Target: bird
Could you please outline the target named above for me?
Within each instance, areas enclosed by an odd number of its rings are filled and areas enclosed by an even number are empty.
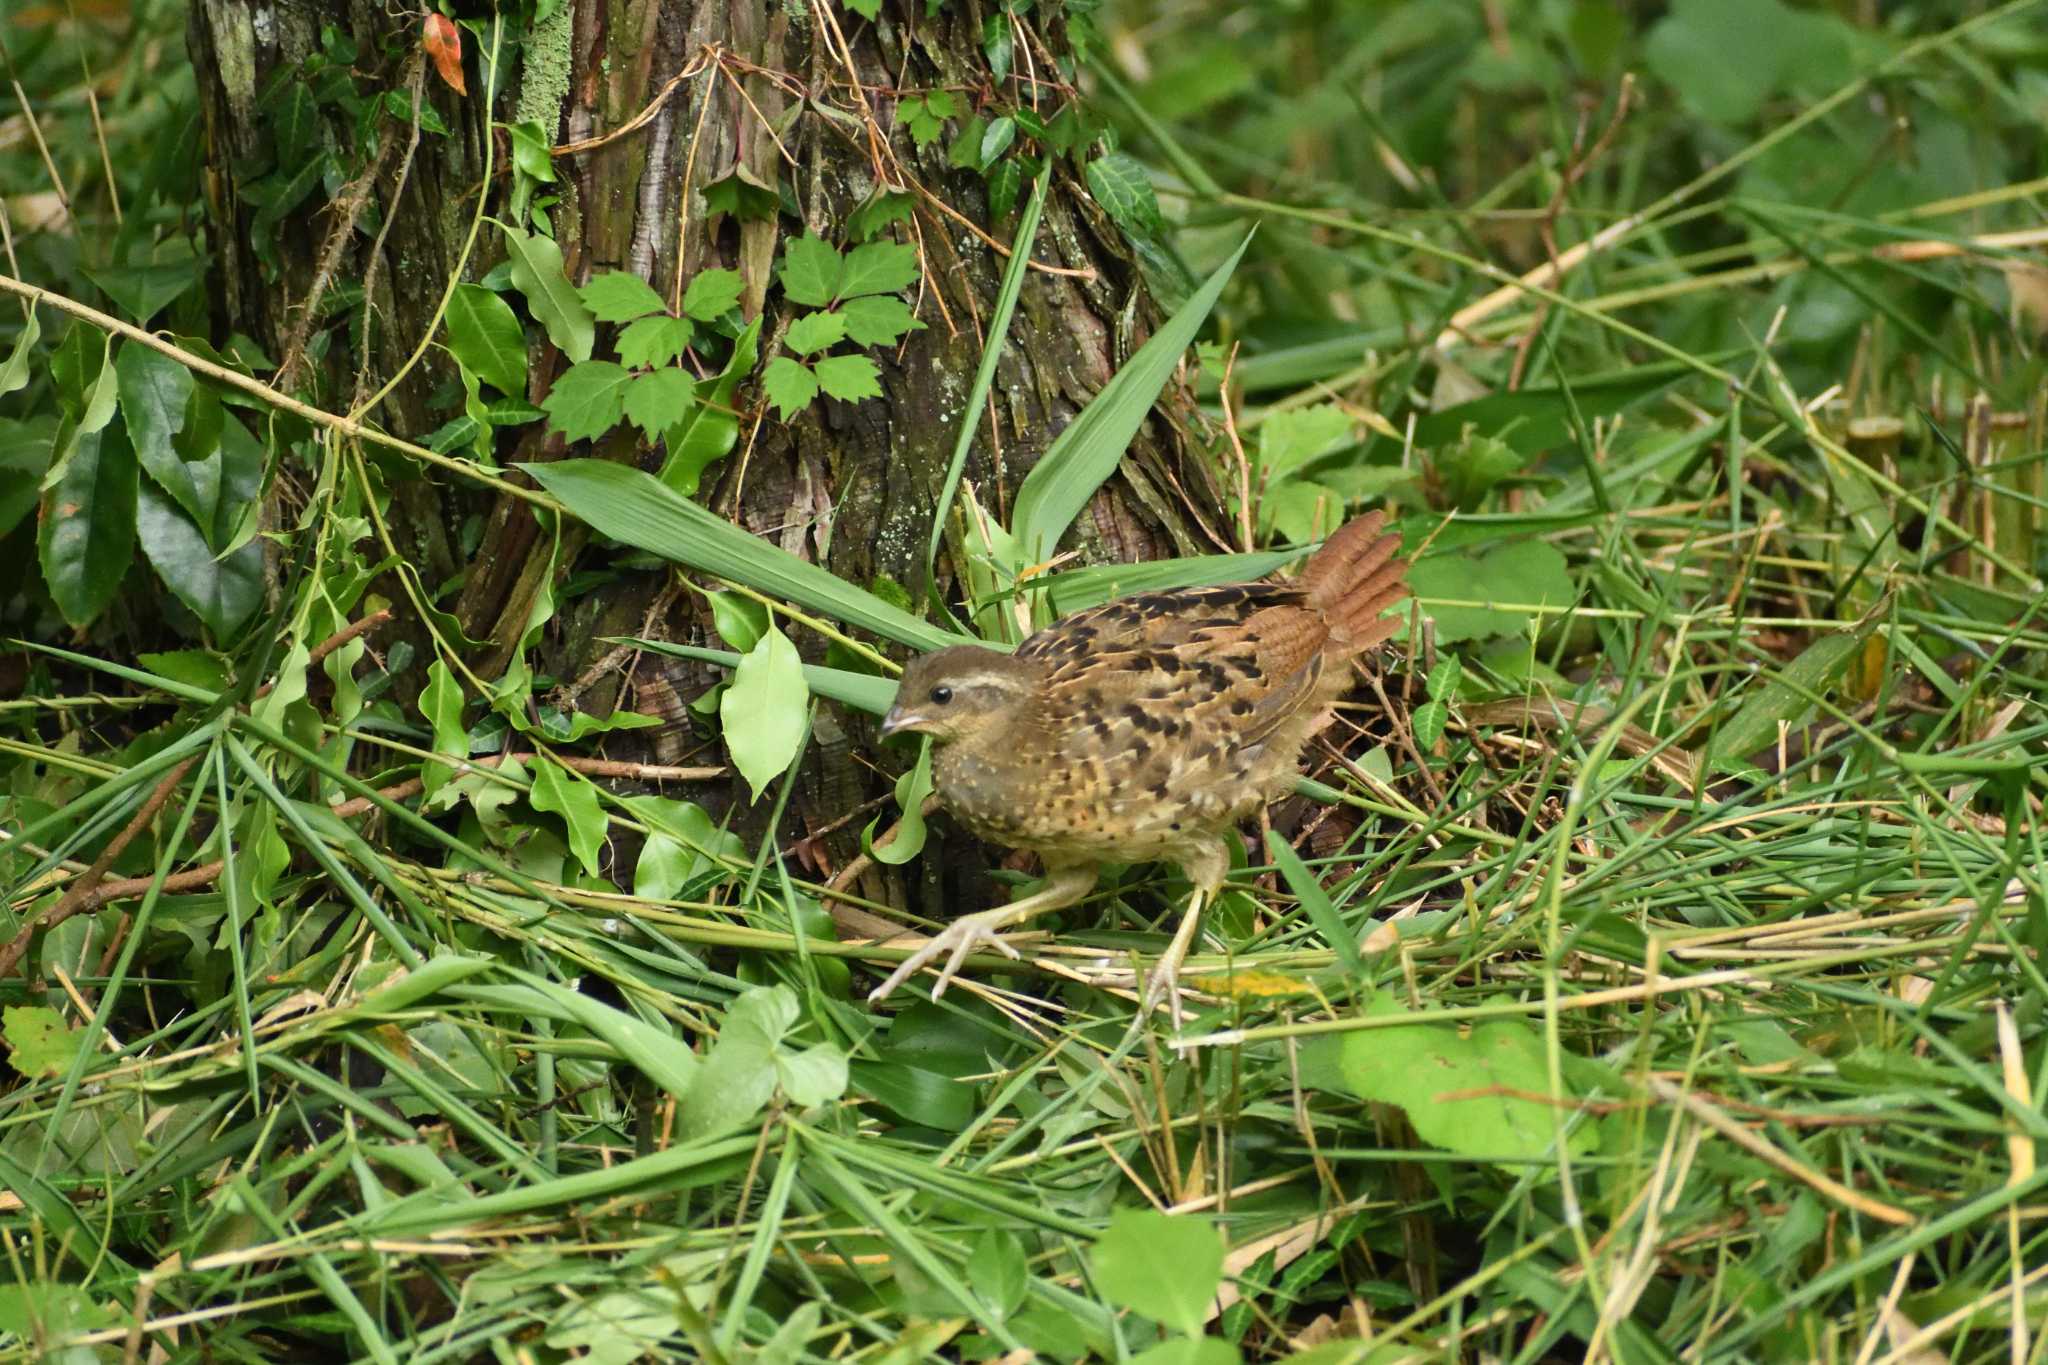
[[[1384,614],[1408,594],[1398,534],[1384,533],[1384,509],[1353,518],[1328,537],[1294,577],[1134,594],[1068,615],[1027,637],[1012,653],[964,643],[917,657],[906,666],[880,735],[929,735],[935,795],[956,821],[979,839],[1037,853],[1046,874],[1040,890],[1007,905],[962,916],[917,949],[868,998],[878,1003],[943,954],[934,999],[956,978],[967,956],[985,944],[1017,959],[1001,932],[1086,898],[1105,863],[1174,862],[1194,887],[1172,942],[1147,979],[1140,1018],[1165,997],[1180,1025],[1179,973],[1197,931],[1202,908],[1217,897],[1230,867],[1228,833],[1292,787],[1303,750],[1352,683],[1350,662],[1392,635],[1402,619]]]

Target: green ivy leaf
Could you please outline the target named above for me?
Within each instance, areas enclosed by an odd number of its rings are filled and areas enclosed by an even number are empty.
[[[817,385],[829,396],[842,401],[850,402],[882,396],[878,370],[874,362],[864,355],[828,357],[817,361],[814,368]]]
[[[738,661],[731,686],[719,705],[725,741],[735,764],[748,783],[755,801],[797,756],[805,731],[809,694],[796,648],[779,629],[771,625],[757,644]]]
[[[1091,160],[1086,167],[1086,177],[1091,194],[1112,220],[1127,231],[1149,232],[1160,227],[1161,215],[1155,191],[1142,166],[1128,155],[1112,152]]]
[[[828,312],[817,312],[806,315],[792,323],[785,335],[785,343],[791,351],[799,355],[808,356],[824,350],[840,341],[847,334],[847,323],[840,314]]]
[[[586,779],[542,755],[534,762],[529,803],[537,812],[561,814],[567,827],[570,846],[585,872],[594,877],[600,874],[600,854],[608,829],[608,821],[601,808],[596,787]]]
[[[541,322],[551,341],[575,363],[589,361],[594,343],[594,318],[577,292],[566,280],[561,250],[553,240],[499,224],[511,257],[511,281],[527,300],[530,313]]]
[[[695,401],[695,384],[683,370],[671,367],[639,374],[625,392],[624,416],[644,432],[650,441],[658,438],[666,429],[682,420]]]
[[[876,238],[893,223],[912,221],[914,205],[911,196],[900,191],[881,189],[846,218],[846,230],[850,241],[865,242]]]
[[[618,425],[623,414],[626,392],[637,376],[613,362],[587,360],[571,366],[556,381],[541,406],[549,416],[551,424],[570,441],[598,439]]]
[[[634,274],[624,271],[609,271],[594,277],[580,289],[580,295],[597,320],[608,322],[624,322],[666,310],[665,302],[651,286]]]
[[[451,297],[446,319],[450,350],[460,364],[472,374],[507,395],[524,397],[526,387],[527,361],[525,335],[512,308],[495,292],[474,283],[459,284]]]
[[[893,295],[876,295],[846,300],[837,311],[844,322],[846,336],[862,346],[892,346],[905,332],[924,329],[926,325],[917,319],[901,299]]]
[[[982,169],[980,150],[987,125],[985,120],[979,115],[973,115],[962,127],[949,148],[948,157],[949,164],[958,168],[978,171]]]
[[[999,83],[1007,79],[1011,68],[1014,42],[1011,16],[1006,6],[987,16],[983,29],[983,50],[994,80]]]
[[[819,391],[818,379],[809,368],[786,356],[777,356],[763,371],[761,383],[763,393],[776,409],[779,418],[785,420],[793,413],[809,405]]]
[[[948,91],[933,91],[921,97],[911,96],[899,102],[898,117],[904,124],[914,144],[921,149],[936,141],[942,134],[943,122],[957,114],[957,103]]]
[[[987,174],[986,181],[991,216],[997,220],[1006,219],[1014,207],[1020,191],[1024,170],[1016,157],[997,163]]]
[[[916,282],[919,276],[917,252],[912,246],[891,242],[874,242],[857,247],[847,256],[838,286],[838,297],[849,299],[862,296],[897,293]]]
[[[785,245],[784,256],[778,275],[786,297],[792,302],[817,307],[826,307],[836,298],[842,267],[841,255],[832,244],[820,238],[808,236],[789,240]]]
[[[720,268],[699,270],[684,292],[683,312],[688,317],[707,322],[720,318],[735,307],[744,290],[744,279],[738,271]]]
[[[1193,1215],[1170,1216],[1152,1210],[1116,1209],[1108,1226],[1089,1254],[1095,1285],[1108,1300],[1195,1338],[1201,1335],[1204,1318],[1221,1282],[1224,1254],[1221,1240],[1207,1220]]]
[[[711,216],[729,215],[741,220],[765,220],[774,217],[780,206],[780,197],[774,186],[764,183],[742,164],[736,164],[732,172],[722,179],[705,186],[703,194],[707,211]]]
[[[670,365],[683,354],[693,335],[693,324],[686,318],[676,318],[664,314],[636,319],[620,331],[615,346],[621,362],[632,368],[645,369]]]
[[[1017,133],[1017,126],[1013,117],[1005,115],[990,122],[983,135],[978,151],[980,166],[985,169],[992,167],[1013,144]]]

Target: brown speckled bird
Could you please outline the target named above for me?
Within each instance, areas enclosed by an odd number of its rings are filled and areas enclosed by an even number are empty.
[[[948,955],[932,994],[941,994],[969,953],[986,943],[1015,958],[999,931],[1082,899],[1096,884],[1099,864],[1173,860],[1196,887],[1174,940],[1146,985],[1146,1008],[1166,992],[1179,1019],[1178,976],[1206,902],[1216,897],[1230,866],[1224,834],[1291,788],[1303,749],[1351,683],[1350,661],[1398,628],[1382,614],[1407,594],[1397,534],[1380,535],[1385,515],[1377,511],[1345,524],[1309,559],[1298,578],[1134,595],[1071,615],[1030,636],[1010,655],[976,646],[952,646],[911,662],[881,732],[931,734],[935,793],[957,820],[981,839],[1038,853],[1047,872],[1044,888],[1018,902],[958,919],[903,963],[869,998],[880,1000],[942,954]]]

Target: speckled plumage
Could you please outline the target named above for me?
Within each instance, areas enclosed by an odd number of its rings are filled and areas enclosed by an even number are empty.
[[[1397,625],[1381,615],[1406,594],[1397,536],[1379,534],[1384,515],[1375,512],[1345,525],[1312,556],[1300,577],[1130,596],[1068,617],[1030,636],[1011,655],[960,645],[915,660],[907,669],[884,731],[925,731],[935,737],[934,786],[942,802],[963,825],[986,840],[1038,852],[1053,878],[1047,892],[988,915],[1009,923],[1085,896],[1099,863],[1171,860],[1184,866],[1202,899],[1214,894],[1229,866],[1222,835],[1292,786],[1303,748],[1350,684],[1350,659],[1386,638]],[[990,919],[968,935],[985,942]],[[909,973],[900,972],[876,994],[885,994]]]

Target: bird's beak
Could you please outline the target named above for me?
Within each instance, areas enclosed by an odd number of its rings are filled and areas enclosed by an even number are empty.
[[[885,739],[918,725],[923,718],[898,706],[891,708],[882,721],[880,729],[880,736]]]

